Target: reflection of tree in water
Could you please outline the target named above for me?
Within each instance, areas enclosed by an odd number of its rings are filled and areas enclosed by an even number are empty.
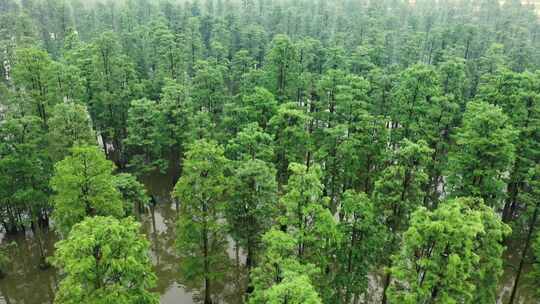
[[[150,210],[142,217],[143,229],[151,242],[151,252],[154,263],[154,270],[158,278],[157,286],[154,290],[163,296],[172,286],[179,285],[188,293],[192,295],[194,302],[200,303],[204,300],[203,280],[199,272],[191,266],[200,263],[201,256],[179,256],[175,245],[176,237],[176,208],[169,198],[160,193],[160,195],[154,195],[156,203],[154,216]],[[235,250],[227,250],[228,241],[221,246],[217,246],[216,253],[211,255],[217,259],[214,265],[220,265],[219,269],[212,269],[213,276],[212,297],[216,303],[227,303],[231,304],[242,303],[245,287],[245,267],[239,262],[237,263],[234,254],[230,254]]]
[[[212,269],[210,275],[212,280],[211,295],[214,303],[225,303],[232,304],[243,303],[245,292],[245,269],[244,265],[236,264],[236,259],[232,259],[227,250],[228,243],[225,243],[209,254],[213,259],[211,265],[219,265],[219,268]],[[203,267],[197,267],[203,263],[203,256],[190,256],[180,256],[179,268],[180,272],[179,277],[179,283],[189,292],[193,294],[193,300],[197,303],[204,303],[204,274],[202,273]]]
[[[0,280],[0,293],[4,300],[7,304],[26,303],[52,303],[54,298],[54,292],[57,280],[54,268],[40,269],[40,263],[41,261],[39,245],[34,235],[29,233],[25,234],[19,234],[12,236],[5,236],[1,243],[5,244],[15,242],[17,246],[10,246],[8,251],[10,262],[6,271],[6,277]],[[43,241],[46,256],[51,256],[54,251],[54,244],[57,239],[56,235],[51,232],[44,234]]]
[[[247,286],[247,269],[244,264],[240,263],[240,255],[238,247],[234,247],[238,250],[235,250],[235,255],[233,260],[231,260],[230,267],[226,272],[225,280],[223,281],[227,283],[224,287],[223,295],[224,302],[231,304],[243,303],[245,299]],[[229,258],[231,258],[230,255],[230,250],[229,253]]]
[[[164,294],[170,287],[176,283],[179,276],[179,271],[178,267],[179,259],[175,249],[175,230],[176,212],[171,207],[170,201],[161,198],[156,196],[157,203],[155,209],[155,213],[152,217],[151,211],[142,219],[143,229],[151,242],[151,252],[154,263],[154,270],[158,278],[157,286],[154,290],[160,294]]]

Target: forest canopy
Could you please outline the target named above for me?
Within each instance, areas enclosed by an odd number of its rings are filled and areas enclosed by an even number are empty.
[[[6,284],[15,278],[12,260],[36,253],[36,274],[53,271],[56,283],[46,285],[55,304],[153,304],[174,283],[188,291],[196,303],[300,304],[417,303],[536,303],[540,297],[540,2],[513,0],[199,0],[187,1],[165,0],[0,0],[0,221],[3,238],[0,251],[0,294],[6,302],[36,304],[12,295],[24,284]],[[173,217],[156,216],[161,208],[174,208]],[[161,217],[169,234],[159,234],[156,223]],[[23,254],[22,242],[36,244]],[[165,253],[171,264],[165,267],[161,258]],[[151,220],[153,233],[142,229]]]

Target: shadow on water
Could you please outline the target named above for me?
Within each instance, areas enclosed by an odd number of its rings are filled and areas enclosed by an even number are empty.
[[[203,293],[201,282],[195,281],[187,281],[181,272],[182,259],[177,252],[175,244],[176,232],[175,234],[177,212],[175,205],[171,202],[170,193],[172,186],[173,174],[168,174],[164,176],[155,174],[144,179],[145,184],[157,202],[154,214],[148,212],[142,216],[142,230],[148,237],[151,242],[151,254],[154,265],[154,270],[158,278],[157,286],[154,290],[160,294],[160,303],[165,304],[191,304],[198,303]],[[35,304],[52,303],[55,289],[59,280],[59,276],[53,268],[43,270],[39,268],[39,249],[32,232],[12,236],[2,236],[2,245],[14,242],[18,245],[9,249],[9,254],[11,261],[7,270],[7,276],[0,280],[0,303],[15,304]],[[244,256],[241,250],[237,250],[230,238],[223,254],[230,260],[225,263],[227,267],[224,275],[215,285],[216,292],[213,296],[217,303],[227,303],[232,304],[241,303],[244,286],[245,274],[243,270]],[[517,265],[518,257],[517,251],[511,248],[506,252],[515,254],[507,254],[506,259],[506,270],[501,283],[498,303],[505,304],[512,289],[513,279],[512,265]],[[376,303],[380,295],[380,278],[373,275],[370,279],[370,291],[366,303]],[[531,288],[526,287],[526,277],[520,286],[517,303],[528,304],[538,303],[531,295]],[[52,232],[48,232],[44,238],[47,255],[52,255],[54,250],[54,244],[58,237]]]

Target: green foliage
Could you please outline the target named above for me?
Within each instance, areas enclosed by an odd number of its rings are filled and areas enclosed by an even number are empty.
[[[140,225],[136,223],[130,218],[119,220],[112,217],[95,216],[97,217],[87,218],[74,226],[67,239],[57,242],[55,256],[51,259],[54,265],[64,272],[65,276],[60,283],[55,299],[55,303],[93,303],[150,304],[159,303],[157,295],[149,291],[156,284],[156,278],[152,270],[149,253],[149,243],[139,231]]]
[[[139,213],[143,212],[150,202],[150,198],[147,194],[145,187],[132,175],[128,173],[121,173],[114,176],[113,182],[115,187],[121,194],[124,202],[125,210],[127,215],[131,215],[135,213]]]
[[[386,236],[384,232],[383,224],[375,211],[375,207],[372,200],[364,193],[359,193],[352,190],[347,190],[343,195],[341,217],[338,227],[343,237],[340,242],[337,257],[337,266],[335,282],[337,291],[338,303],[348,303],[354,298],[366,293],[368,289],[368,274],[372,271],[374,266],[379,262]]]
[[[30,102],[26,107],[28,111],[39,117],[42,121],[43,125],[46,126],[49,115],[49,108],[62,100],[56,100],[47,94],[47,89],[50,85],[50,79],[49,75],[52,63],[50,57],[45,51],[35,48],[25,48],[17,50],[16,56],[17,62],[12,73],[13,73],[14,82],[21,88],[23,88]]]
[[[288,36],[282,34],[278,34],[272,40],[270,48],[266,57],[266,71],[268,82],[272,92],[277,97],[280,102],[287,100],[294,100],[295,87],[298,75],[298,50]]]
[[[227,155],[232,159],[242,161],[258,159],[268,162],[272,161],[274,155],[273,144],[273,140],[272,136],[266,133],[255,123],[250,123],[246,127],[236,134],[236,137],[230,140],[227,146]]]
[[[126,137],[127,115],[131,101],[137,98],[141,89],[136,78],[133,62],[123,53],[119,44],[117,34],[109,31],[105,31],[83,50],[85,54],[80,56],[89,56],[90,62],[81,62],[83,68],[87,69],[87,84],[88,98],[91,106],[89,110],[91,114],[97,122],[94,124],[97,130],[103,138],[104,143],[112,143],[118,158],[122,152],[122,139]]]
[[[54,209],[53,214],[55,226],[65,237],[74,225],[88,216],[105,216],[122,217],[124,213],[122,198],[120,193],[115,186],[113,174],[114,165],[106,159],[102,151],[97,146],[79,146],[71,149],[71,154],[55,165],[55,171],[50,183],[55,194],[52,199]]]
[[[298,243],[297,254],[300,259],[305,255],[315,255],[320,254],[321,246],[325,246],[326,237],[325,233],[331,233],[336,231],[327,231],[326,228],[335,229],[333,216],[326,208],[328,204],[328,198],[323,196],[323,186],[320,180],[321,171],[320,167],[316,166],[309,168],[301,164],[293,163],[288,167],[292,174],[290,177],[286,188],[286,192],[281,199],[281,204],[285,207],[286,213],[279,221],[281,225],[285,225],[289,233],[294,236]]]
[[[215,282],[223,278],[228,259],[225,251],[226,241],[226,225],[222,220],[227,197],[225,192],[228,184],[224,174],[228,161],[224,156],[223,148],[215,143],[204,140],[200,140],[193,143],[186,154],[182,176],[177,183],[173,192],[173,196],[180,201],[180,213],[177,224],[177,247],[182,259],[181,266],[183,278],[197,285],[203,285],[205,303],[210,303],[214,291],[212,287]]]
[[[158,105],[162,114],[163,125],[161,128],[162,135],[172,149],[173,152],[177,153],[185,148],[188,135],[184,133],[187,128],[188,130],[188,113],[191,106],[191,101],[185,87],[171,80],[167,80],[162,89],[161,98]]]
[[[270,228],[277,213],[277,189],[276,174],[275,170],[266,163],[257,159],[252,160],[240,161],[234,171],[234,180],[231,189],[230,201],[226,207],[226,211],[232,237],[245,249],[246,255],[246,262],[248,269],[256,264],[257,256],[261,246],[261,236]]]
[[[540,235],[538,235],[535,240],[533,244],[532,249],[534,256],[533,265],[532,267],[533,269],[530,275],[530,276],[532,280],[532,287],[537,286],[540,282]],[[538,297],[539,293],[538,295],[538,289],[536,289],[536,293]]]
[[[21,117],[8,117],[0,123],[0,169],[0,202],[1,222],[6,232],[13,233],[24,230],[28,223],[24,220],[26,215],[33,221],[42,216],[46,216],[50,210],[48,182],[52,171],[52,165],[46,152],[47,144],[45,133],[41,127],[41,119],[35,116],[28,115]]]
[[[399,78],[399,84],[395,89],[393,96],[394,103],[392,106],[392,119],[400,127],[393,131],[393,136],[395,142],[405,138],[414,140],[424,138],[420,135],[427,129],[425,127],[426,117],[432,106],[432,99],[440,94],[437,73],[433,68],[426,65],[417,64],[408,68],[402,72]],[[428,124],[433,122],[427,119]]]
[[[508,124],[508,118],[498,107],[482,102],[471,102],[467,106],[462,125],[458,130],[455,139],[456,143],[449,157],[449,175],[448,180],[449,190],[453,196],[473,196],[483,198],[487,205],[499,208],[504,197],[504,175],[510,168],[515,156],[515,147],[514,142],[516,134],[512,126]]]
[[[321,170],[319,166],[307,167],[293,162],[288,168],[292,172],[286,187],[286,193],[282,196],[280,201],[284,208],[284,215],[278,219],[280,225],[286,228],[287,232],[294,238],[297,245],[296,252],[297,257],[300,262],[314,264],[320,271],[321,275],[315,279],[319,292],[323,298],[329,298],[333,295],[329,284],[332,280],[331,276],[321,274],[328,269],[333,262],[337,245],[341,240],[341,235],[334,217],[328,207],[329,199],[323,196],[323,186],[320,179],[321,175]]]
[[[427,176],[425,168],[429,155],[432,151],[423,140],[416,143],[404,139],[394,154],[393,158],[397,161],[385,169],[375,184],[374,197],[378,209],[385,219],[387,226],[391,230],[393,239],[397,233],[406,229],[409,216],[412,212],[422,204],[424,195],[423,187],[427,180]]]
[[[128,166],[133,168],[136,174],[142,175],[156,169],[162,171],[166,169],[168,165],[167,161],[163,158],[163,151],[166,146],[166,140],[162,129],[164,124],[163,116],[155,102],[145,99],[131,101],[131,106],[128,112],[127,127],[127,136],[124,142],[127,152],[132,156]]]
[[[322,303],[317,293],[314,289],[310,281],[310,276],[314,276],[317,271],[312,264],[303,265],[298,262],[294,255],[297,247],[297,242],[292,236],[284,232],[273,229],[264,234],[263,239],[265,250],[265,254],[259,266],[253,270],[253,284],[254,290],[249,299],[249,304],[266,303],[281,303],[284,301],[292,301],[292,303]]]
[[[49,137],[52,157],[56,160],[60,160],[64,158],[71,147],[75,145],[93,145],[97,144],[96,137],[92,128],[92,122],[85,106],[71,102],[69,103],[60,103],[54,106],[49,123]]]
[[[158,58],[156,60],[161,74],[172,79],[182,78],[183,62],[185,55],[182,51],[173,31],[167,27],[166,20],[161,19],[154,23],[151,30],[152,42],[157,51]]]
[[[308,276],[295,273],[291,274],[285,273],[284,278],[280,283],[273,286],[270,289],[266,291],[265,301],[261,303],[270,303],[275,304],[281,303],[302,304],[318,304],[323,303],[312,285]],[[249,303],[260,303],[256,300],[254,300]]]
[[[242,102],[243,102],[243,109],[247,115],[246,119],[250,122],[256,122],[263,130],[267,127],[269,122],[273,115],[275,115],[277,107],[277,102],[274,97],[274,95],[264,88],[260,87],[255,87],[253,93],[248,95],[244,95]]]
[[[127,216],[148,203],[143,185],[125,171],[141,177],[180,179],[174,191],[178,212],[176,220],[183,284],[189,289],[203,286],[204,292],[193,297],[206,303],[224,301],[357,303],[375,301],[376,293],[366,288],[368,276],[387,270],[382,289],[388,289],[394,269],[412,265],[393,264],[390,255],[402,256],[403,234],[410,229],[411,217],[421,206],[427,223],[451,211],[444,200],[467,196],[481,199],[514,228],[511,241],[521,259],[507,259],[509,273],[515,270],[515,284],[509,304],[522,300],[521,285],[532,251],[539,215],[536,166],[540,161],[539,89],[540,45],[538,12],[518,1],[297,1],[231,0],[157,1],[3,0],[0,6],[0,223],[9,235],[32,227],[38,240],[51,222],[66,237],[72,225],[91,215]],[[500,221],[478,203],[474,212],[482,212],[482,232],[472,249],[479,258],[473,272],[455,272],[457,293],[433,301],[493,303],[501,265],[501,234]],[[225,244],[230,239],[250,257],[245,270],[238,261],[232,281]],[[434,275],[429,281],[432,287],[443,284]],[[42,258],[47,254],[47,246],[36,246]],[[462,228],[449,225],[455,233],[467,234]],[[442,233],[426,228],[429,233],[444,239]],[[113,161],[122,173],[113,175]],[[460,254],[469,247],[451,247]],[[157,248],[168,239],[156,238]],[[410,251],[406,261],[415,261]],[[275,248],[284,249],[277,258]],[[166,188],[171,182],[156,183]],[[104,155],[96,145],[97,137]]]
[[[198,61],[195,66],[195,74],[193,78],[193,87],[191,93],[194,106],[196,110],[209,113],[213,122],[217,122],[220,115],[223,111],[223,105],[225,100],[225,96],[222,92],[224,89],[224,85],[223,66],[217,65],[208,61]]]
[[[480,201],[468,198],[459,198],[441,204],[436,210],[431,211],[421,208],[412,215],[410,228],[405,232],[402,246],[398,254],[394,258],[394,264],[391,270],[394,280],[388,292],[390,301],[394,302],[409,303],[429,302],[434,303],[487,303],[495,300],[494,293],[497,287],[496,283],[502,272],[501,256],[503,247],[498,243],[509,232],[509,228],[501,222],[497,215]],[[480,282],[492,274],[494,282]],[[486,250],[483,244],[491,244],[494,250]],[[476,290],[477,286],[482,286],[482,290]]]
[[[307,154],[309,141],[309,135],[306,130],[306,126],[310,117],[304,113],[301,109],[294,104],[290,103],[280,105],[276,114],[272,118],[269,123],[273,135],[275,140],[275,155],[276,167],[278,170],[278,181],[285,183],[287,179],[287,172],[289,164],[295,162],[302,163]]]

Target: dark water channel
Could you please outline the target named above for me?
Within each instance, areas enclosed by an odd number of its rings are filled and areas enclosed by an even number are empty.
[[[201,287],[195,282],[189,282],[183,281],[179,265],[182,259],[176,254],[175,239],[175,233],[176,209],[169,199],[170,182],[162,178],[152,177],[144,181],[149,190],[156,198],[158,202],[153,217],[151,212],[142,215],[141,221],[143,230],[151,242],[151,252],[158,281],[155,291],[160,294],[161,304],[187,304],[198,303]],[[52,267],[45,270],[39,268],[39,249],[33,234],[29,233],[2,237],[2,244],[14,242],[18,245],[8,249],[11,261],[7,271],[7,276],[0,280],[0,303],[15,304],[31,304],[52,303],[56,287],[60,278]],[[242,253],[235,249],[234,244],[230,241],[228,251],[231,261],[226,274],[215,296],[221,303],[241,303],[241,296],[243,288],[242,278],[246,275],[242,272]],[[513,280],[512,266],[517,265],[516,257],[511,254],[513,250],[509,249],[507,256],[506,263],[508,267],[502,279],[498,303],[506,304],[512,288]],[[531,297],[532,286],[527,286],[525,278],[519,294],[519,300],[515,303],[530,304],[540,303]],[[373,276],[370,281],[370,288],[369,303],[378,303],[380,289],[378,276]],[[54,242],[58,239],[53,231],[48,231],[44,238],[46,253],[50,256],[54,251]]]

